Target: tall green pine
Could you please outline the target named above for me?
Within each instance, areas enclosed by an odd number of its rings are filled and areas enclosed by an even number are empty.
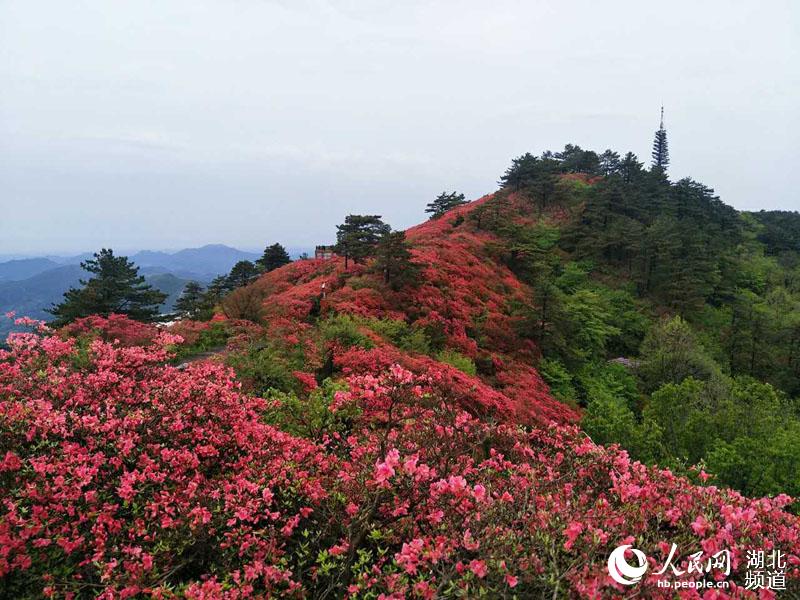
[[[80,280],[81,288],[72,288],[64,294],[64,301],[48,310],[55,318],[52,323],[55,326],[63,326],[77,319],[93,315],[107,316],[111,314],[123,314],[135,320],[150,322],[159,320],[160,306],[166,299],[167,295],[147,284],[143,276],[139,275],[139,269],[125,256],[114,256],[113,250],[104,248],[91,259],[81,263],[82,268],[93,275],[89,280]]]
[[[245,286],[256,279],[259,274],[259,270],[254,263],[244,260],[237,262],[231,270],[227,278],[227,283],[230,290]]]
[[[206,296],[201,285],[195,281],[189,281],[186,285],[181,295],[175,303],[175,311],[179,317],[190,319],[197,319],[207,306]]]
[[[632,152],[627,152],[623,159],[620,161],[619,172],[624,182],[630,184],[639,177],[643,170],[643,165],[638,161],[638,157]]]
[[[512,159],[512,164],[504,173],[499,182],[502,187],[517,191],[529,186],[537,176],[539,159],[530,153],[527,153],[516,158]]]
[[[619,173],[621,164],[620,156],[617,152],[607,149],[599,157],[599,171],[605,176],[609,176],[613,174]]]
[[[375,248],[382,236],[389,233],[391,227],[382,221],[380,215],[348,215],[343,224],[337,226],[337,235],[336,252],[345,257],[345,268],[347,268],[349,260],[356,262],[362,262],[368,257],[374,254]]]
[[[264,252],[261,258],[256,261],[256,264],[262,268],[264,272],[269,272],[274,270],[291,262],[291,259],[285,248],[279,243],[275,243],[265,248]]]
[[[403,230],[384,234],[379,243],[376,252],[375,269],[382,274],[385,282],[394,290],[398,290],[403,287],[416,284],[419,273],[419,266],[412,261],[412,255]]]
[[[428,204],[425,213],[431,213],[431,220],[440,217],[450,210],[466,203],[465,197],[463,193],[451,192],[442,192],[434,201]]]

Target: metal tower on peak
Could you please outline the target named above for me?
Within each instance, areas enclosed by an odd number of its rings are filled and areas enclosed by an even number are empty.
[[[661,110],[660,128],[656,131],[653,144],[652,157],[652,167],[660,172],[665,173],[669,163],[669,156],[666,129],[664,127],[664,108],[662,103]]]

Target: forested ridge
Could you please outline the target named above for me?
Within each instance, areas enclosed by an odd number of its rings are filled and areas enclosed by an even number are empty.
[[[597,442],[620,443],[639,459],[680,469],[699,464],[717,476],[717,482],[754,494],[800,493],[800,429],[798,418],[800,387],[800,214],[793,212],[739,212],[722,202],[708,186],[688,178],[671,182],[662,168],[645,169],[631,153],[621,158],[611,150],[599,155],[568,144],[562,153],[518,157],[501,179],[503,187],[493,201],[500,209],[483,209],[493,217],[480,220],[503,240],[504,261],[535,290],[532,309],[526,311],[527,335],[534,339],[544,355],[538,368],[558,397],[584,407],[583,427]],[[527,222],[521,223],[518,215],[527,213]]]

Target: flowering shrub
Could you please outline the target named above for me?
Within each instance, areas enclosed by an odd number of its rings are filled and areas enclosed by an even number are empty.
[[[552,421],[564,423],[578,422],[578,412],[555,400],[548,394],[546,386],[531,367],[520,367],[519,379],[509,382],[507,388],[513,390],[515,394],[506,394],[504,389],[496,389],[477,378],[463,372],[456,368],[425,356],[409,356],[390,346],[382,346],[373,349],[354,348],[334,350],[334,364],[348,375],[378,373],[389,368],[393,364],[399,364],[410,371],[441,382],[441,387],[447,387],[449,397],[458,403],[460,407],[475,414],[516,423],[547,425]]]
[[[5,318],[11,320],[15,326],[27,328],[42,333],[46,333],[50,331],[50,329],[44,321],[37,320],[26,316],[18,317],[14,311],[11,311],[4,314]]]
[[[232,580],[241,591],[253,591],[256,579],[261,590],[291,590],[297,585],[281,560],[285,540],[292,538],[296,526],[327,494],[316,471],[324,471],[326,460],[313,443],[292,437],[258,420],[268,403],[241,395],[228,370],[209,362],[193,364],[184,371],[163,365],[167,355],[165,345],[176,340],[162,333],[149,348],[124,348],[96,339],[89,348],[90,365],[76,367],[76,341],[30,336],[13,338],[11,351],[0,353],[0,472],[0,587],[8,597],[73,596],[128,597],[147,590],[169,595],[166,586],[176,586],[188,596],[201,596],[203,576]]]
[[[182,337],[186,345],[195,345],[200,339],[203,334],[211,329],[212,325],[209,321],[195,321],[188,319],[182,319],[169,326],[169,331],[174,334]]]
[[[624,451],[596,446],[575,428],[553,425],[530,431],[507,422],[494,424],[465,411],[450,378],[431,373],[416,375],[396,364],[347,377],[347,388],[331,387],[328,406],[319,432],[305,439],[283,427],[281,401],[245,397],[228,369],[209,362],[192,364],[183,372],[165,364],[173,337],[162,333],[147,347],[121,347],[96,338],[89,346],[87,360],[76,361],[77,341],[24,333],[11,339],[11,351],[0,353],[0,588],[7,597],[134,597],[240,598],[253,596],[427,598],[441,596],[618,598],[625,592],[608,577],[605,563],[611,548],[631,542],[655,562],[665,560],[670,542],[678,542],[683,552],[732,550],[732,588],[713,597],[755,597],[743,588],[743,557],[748,548],[779,548],[788,554],[790,587],[798,576],[800,522],[782,509],[787,498],[749,500],[734,492],[692,485],[684,479],[631,462]],[[674,597],[647,577],[636,590],[644,597]]]
[[[107,317],[95,315],[78,319],[61,329],[63,334],[74,337],[83,336],[98,337],[106,341],[119,343],[125,346],[146,345],[151,343],[159,333],[156,326],[131,319],[125,315],[119,314],[111,314]]]

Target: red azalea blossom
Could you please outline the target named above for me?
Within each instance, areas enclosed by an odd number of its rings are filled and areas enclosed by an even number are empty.
[[[314,596],[335,588],[337,595],[371,593],[385,597],[431,597],[445,580],[465,595],[502,595],[510,586],[523,595],[540,597],[558,573],[569,596],[618,598],[618,589],[605,570],[609,551],[621,543],[632,543],[657,562],[666,560],[665,542],[680,540],[685,552],[731,550],[733,587],[718,593],[719,598],[756,597],[743,587],[742,567],[748,548],[780,548],[788,558],[787,580],[798,578],[799,519],[783,510],[789,498],[748,499],[731,490],[694,486],[686,479],[630,461],[621,449],[597,447],[573,426],[554,425],[528,430],[508,422],[488,423],[461,409],[461,399],[433,372],[419,376],[394,364],[374,375],[350,375],[343,404],[346,431],[323,445],[284,432],[264,420],[275,404],[243,395],[229,370],[218,364],[200,361],[181,371],[167,365],[169,337],[159,334],[148,347],[126,347],[96,338],[80,362],[76,340],[35,335],[11,340],[11,351],[0,352],[0,575],[9,594],[66,597],[90,588],[95,596],[113,598],[144,594],[158,597],[227,598],[254,596]],[[672,597],[646,577],[637,589],[647,597]]]

